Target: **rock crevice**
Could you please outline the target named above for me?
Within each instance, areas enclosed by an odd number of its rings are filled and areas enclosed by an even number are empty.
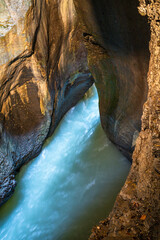
[[[31,1],[19,0],[20,4],[19,8],[15,10],[18,0],[7,1],[0,0],[0,4],[9,18],[4,17],[3,11],[0,11],[0,52],[1,56],[0,67],[0,205],[4,203],[12,194],[15,188],[15,175],[22,165],[38,155],[46,138],[52,134],[66,112],[79,101],[95,81],[98,92],[101,123],[103,128],[110,140],[131,160],[132,153],[135,148],[131,170],[125,184],[117,198],[113,210],[108,218],[93,229],[90,239],[160,239],[160,210],[160,187],[159,183],[160,171],[160,98],[160,4],[159,0],[140,0],[140,6],[138,1],[124,0],[119,1],[113,0],[35,0]],[[24,6],[24,17],[20,10]],[[150,30],[147,20],[147,15],[150,23]]]

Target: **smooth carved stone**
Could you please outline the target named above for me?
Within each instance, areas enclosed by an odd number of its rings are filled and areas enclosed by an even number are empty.
[[[133,155],[133,161],[131,169],[126,181],[117,198],[112,211],[109,216],[104,222],[104,224],[100,223],[96,228],[93,228],[93,232],[89,239],[95,240],[100,239],[106,240],[113,239],[128,239],[144,240],[149,239],[156,240],[160,240],[160,183],[159,179],[160,169],[160,100],[160,49],[156,42],[159,40],[160,32],[160,26],[159,22],[160,18],[160,4],[159,0],[151,1],[140,0],[139,12],[143,15],[147,15],[149,20],[151,33],[149,46],[150,54],[150,58],[148,76],[147,80],[148,84],[148,97],[143,107],[142,124],[141,130],[139,136],[136,141],[135,149]],[[146,35],[140,34],[138,35],[142,40],[146,39]],[[141,25],[135,24],[135,33]],[[140,50],[141,56],[145,57]],[[136,44],[137,39],[133,38]],[[132,109],[132,104],[128,106]],[[134,5],[137,1],[132,2]],[[136,110],[134,114],[138,114]],[[131,2],[127,1],[129,5]],[[132,91],[130,87],[129,92]],[[137,96],[135,93],[134,97]]]
[[[22,165],[39,154],[45,139],[53,133],[65,113],[80,100],[95,81],[99,96],[100,117],[103,128],[110,139],[130,160],[136,140],[136,144],[131,171],[123,188],[118,196],[113,210],[108,219],[94,230],[91,239],[126,239],[130,236],[139,239],[159,239],[160,208],[159,203],[160,195],[159,176],[154,169],[159,172],[159,150],[158,146],[159,136],[159,110],[160,49],[157,43],[159,41],[160,25],[159,1],[140,1],[141,5],[139,10],[142,15],[148,15],[151,25],[151,37],[150,48],[151,54],[149,72],[148,72],[149,58],[149,49],[148,45],[150,38],[149,24],[145,18],[138,14],[138,0],[67,0],[36,0],[32,1],[22,0],[0,0],[0,43],[0,175],[0,205],[4,203],[13,193],[16,184],[14,178],[17,171]],[[133,202],[139,202],[138,208],[133,207]],[[142,131],[140,132],[142,118]],[[148,84],[147,83],[147,71],[148,73]],[[137,139],[138,131],[140,135]]]
[[[134,137],[134,133],[140,131],[141,123],[142,109],[147,96],[147,76],[149,60],[149,52],[148,45],[150,37],[149,26],[146,19],[140,16],[137,9],[138,5],[138,1],[130,1],[124,0],[120,1],[112,0],[106,1],[102,0],[98,1],[87,0],[74,0],[78,16],[79,16],[83,24],[84,28],[83,34],[85,43],[88,50],[88,66],[95,80],[95,83],[99,94],[100,112],[102,126],[108,136],[127,157],[131,160],[131,156],[134,149],[133,139]]]
[[[1,57],[0,62],[0,182],[0,204],[2,204],[10,197],[14,190],[15,186],[15,179],[5,181],[16,174],[17,170],[26,162],[38,155],[46,138],[52,134],[66,112],[78,102],[92,85],[94,81],[87,64],[87,52],[83,40],[82,31],[76,14],[74,5],[72,0],[67,1],[63,0],[59,2],[58,0],[51,1],[39,0],[32,1],[24,0],[1,0],[0,5],[2,9],[0,12],[0,53]],[[4,32],[4,26],[7,26]]]

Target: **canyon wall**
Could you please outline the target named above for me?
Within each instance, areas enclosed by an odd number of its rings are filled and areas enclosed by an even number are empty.
[[[52,1],[36,0],[31,2],[23,0],[18,0],[7,1],[0,0],[1,8],[0,17],[1,21],[0,30],[0,52],[1,56],[0,65],[0,140],[0,204],[4,203],[12,194],[16,186],[15,174],[23,164],[35,157],[40,152],[45,139],[53,133],[59,122],[66,112],[80,100],[93,83],[93,79],[88,68],[87,61],[87,53],[83,42],[81,30],[79,30],[79,22],[76,16],[74,5],[72,0]]]
[[[98,1],[90,0],[74,0],[79,18],[85,26],[84,39],[88,53],[88,65],[91,72],[94,77],[99,96],[99,102],[101,120],[102,126],[107,135],[114,144],[130,159],[134,148],[135,142],[140,130],[141,124],[140,120],[142,113],[142,107],[146,99],[147,93],[147,77],[149,58],[149,51],[148,47],[150,35],[149,30],[149,26],[147,23],[147,19],[141,17],[137,11],[138,1],[132,1],[120,0],[122,1],[111,0],[107,1],[103,0]]]
[[[123,0],[119,1],[113,0],[35,0],[31,1],[23,0],[0,0],[0,52],[1,56],[0,63],[0,205],[6,201],[12,194],[16,186],[15,175],[22,165],[39,154],[46,138],[51,135],[66,112],[79,101],[95,81],[99,96],[99,104],[102,127],[112,142],[130,159],[136,143],[131,171],[123,188],[118,196],[114,207],[109,217],[94,228],[90,239],[160,239],[159,212],[160,187],[159,182],[160,166],[159,119],[160,105],[159,101],[160,41],[160,2],[140,0],[139,13],[137,8],[139,4],[138,0],[133,1]],[[148,15],[149,25],[145,16]]]
[[[133,156],[133,163],[128,177],[123,188],[117,198],[113,209],[108,218],[100,223],[100,225],[95,227],[90,237],[90,240],[102,239],[107,240],[115,239],[118,240],[123,239],[159,240],[160,238],[160,40],[160,1],[144,1],[142,0],[138,9],[140,14],[143,16],[147,15],[149,20],[151,32],[151,38],[149,46],[150,52],[150,59],[148,77],[148,91],[147,100],[144,105],[143,109],[142,124],[141,131],[136,143],[136,147]]]

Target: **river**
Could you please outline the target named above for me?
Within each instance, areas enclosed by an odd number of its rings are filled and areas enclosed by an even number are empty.
[[[117,194],[120,190],[128,174],[130,167],[129,161],[124,157],[120,153],[115,147],[107,138],[101,127],[98,106],[98,96],[94,85],[86,95],[84,99],[81,101],[67,113],[51,138],[47,140],[45,145],[40,155],[28,164],[22,167],[19,173],[16,177],[17,182],[17,186],[14,194],[9,201],[0,208],[0,240],[87,240],[91,232],[91,228],[106,217],[107,217],[113,206]]]

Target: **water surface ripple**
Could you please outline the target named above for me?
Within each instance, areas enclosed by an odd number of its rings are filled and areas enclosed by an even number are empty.
[[[0,208],[0,240],[87,240],[92,227],[109,214],[115,200],[116,196],[123,184],[130,168],[130,164],[109,141],[101,128],[100,123],[98,105],[98,96],[95,87],[92,87],[92,95],[88,98],[83,100],[67,113],[51,139],[48,139],[40,155],[25,166],[21,170],[17,177],[17,187],[15,192],[11,199]]]

